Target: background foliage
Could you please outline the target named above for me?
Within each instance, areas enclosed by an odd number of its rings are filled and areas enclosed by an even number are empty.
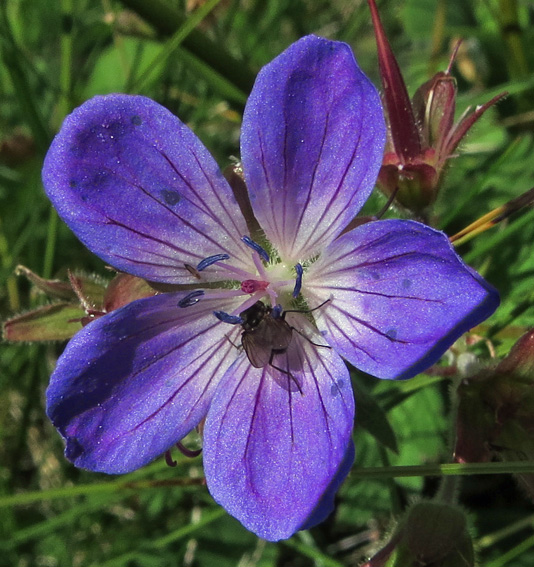
[[[0,344],[0,565],[33,566],[167,567],[177,565],[260,566],[357,565],[373,552],[407,504],[419,496],[433,497],[438,487],[435,464],[451,462],[452,417],[447,372],[438,370],[404,383],[381,382],[368,376],[354,375],[359,415],[355,436],[357,451],[355,467],[339,494],[337,512],[323,525],[275,545],[257,539],[215,505],[202,482],[201,459],[179,458],[178,468],[170,469],[162,460],[120,479],[76,470],[62,457],[62,442],[44,414],[44,389],[62,344]],[[46,277],[64,277],[68,268],[110,278],[102,262],[87,251],[57,218],[42,190],[39,171],[48,145],[66,113],[93,95],[114,92],[143,93],[161,102],[191,126],[224,167],[238,152],[241,114],[257,70],[302,35],[313,33],[348,42],[366,73],[379,85],[376,49],[367,3],[362,0],[76,0],[2,0],[0,12],[0,319],[31,309],[48,301],[13,273],[19,263]],[[485,115],[461,147],[461,156],[453,161],[433,212],[437,227],[451,235],[489,211],[534,186],[533,144],[534,100],[534,5],[531,1],[493,0],[382,0],[378,5],[387,33],[411,91],[437,71],[446,68],[453,40],[465,38],[454,69],[460,88],[459,112],[506,89],[511,95]],[[478,333],[489,338],[499,358],[534,322],[534,213],[531,209],[460,247],[458,252],[501,291],[503,305]],[[534,506],[509,475],[470,475],[463,478],[458,500],[468,510],[480,563],[488,567],[533,565]],[[468,348],[487,365],[492,351],[484,340]],[[459,343],[441,368],[454,364],[467,346]],[[428,465],[403,478],[398,465]],[[376,194],[366,209],[375,213],[385,200]]]

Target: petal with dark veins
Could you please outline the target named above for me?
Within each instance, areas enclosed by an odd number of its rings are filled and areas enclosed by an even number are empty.
[[[66,441],[66,457],[79,467],[109,473],[126,473],[143,466],[167,450],[194,428],[205,415],[219,381],[239,353],[227,338],[228,326],[216,319],[212,312],[215,306],[225,305],[221,300],[205,300],[186,308],[177,308],[177,303],[184,294],[166,294],[135,301],[92,322],[73,337],[59,359],[47,392],[47,413]],[[235,300],[226,304],[230,310],[235,305]]]
[[[317,521],[331,510],[334,493],[329,488],[333,484],[338,486],[350,467],[344,466],[350,446],[354,415],[354,403],[348,370],[340,357],[331,349],[316,347],[296,333],[290,348],[298,348],[301,353],[301,371],[294,369],[292,378],[271,367],[253,368],[243,354],[229,369],[219,386],[207,416],[204,432],[204,465],[208,488],[215,499],[247,528],[263,538],[272,541],[288,538],[308,521]],[[292,386],[293,378],[299,387]],[[326,492],[330,497],[321,499]]]
[[[310,305],[317,305],[331,296],[332,300],[313,314],[328,343],[357,368],[380,378],[409,378],[435,363],[452,343],[464,333],[490,316],[499,304],[499,296],[495,289],[460,259],[445,234],[417,222],[397,220],[386,220],[364,224],[343,235],[327,248],[304,276],[303,294]]]
[[[248,230],[231,190],[211,155],[192,131],[162,106],[143,96],[109,95],[90,99],[66,118],[46,157],[43,169],[43,181],[46,192],[62,218],[85,245],[106,262],[125,272],[154,281],[170,283],[191,282],[191,276],[183,264],[195,265],[202,259],[220,253],[229,253],[234,266],[246,268],[251,265],[249,254],[240,239]],[[214,272],[218,267],[213,265],[208,272]]]
[[[241,153],[245,177],[255,215],[269,239],[286,261],[298,261],[312,257],[334,238],[358,212],[372,191],[381,164],[385,139],[385,127],[382,108],[377,91],[358,66],[348,45],[314,36],[308,36],[296,42],[260,71],[244,113],[241,143]]]

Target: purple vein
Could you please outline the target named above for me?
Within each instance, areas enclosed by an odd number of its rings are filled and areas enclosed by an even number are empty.
[[[194,151],[190,150],[196,161],[198,166],[211,189],[213,194],[226,214],[227,219],[231,222],[235,230],[232,233],[227,226],[214,216],[212,211],[210,211],[212,218],[221,224],[224,230],[237,246],[240,250],[242,247],[241,238],[243,234],[243,230],[236,224],[236,219],[241,217],[240,209],[237,206],[233,214],[228,211],[226,203],[222,199],[219,192],[214,186],[212,179],[208,176]],[[197,195],[199,199],[201,198]]]
[[[147,422],[154,418],[170,404],[174,401],[177,396],[183,391],[212,359],[208,356],[203,357],[211,352],[220,349],[221,344],[216,344],[208,347],[204,352],[197,356],[196,360],[204,358],[198,367],[192,371],[192,372],[172,394],[168,399],[164,402],[153,412],[133,428],[123,434],[130,433],[140,428]],[[227,348],[222,359],[217,366],[216,370],[209,377],[200,395],[190,407],[188,413],[184,416],[184,420],[188,420],[209,390],[210,386],[218,375],[222,374],[226,371],[226,367],[224,363],[231,349]],[[187,366],[179,370],[180,374],[188,367]],[[173,377],[177,376],[176,372]],[[188,365],[191,366],[192,362]]]
[[[172,161],[165,152],[158,150],[160,154],[167,162],[176,174],[188,188],[191,193],[197,198],[197,203],[188,198],[188,201],[195,207],[214,221],[239,247],[240,243],[241,232],[235,224],[233,217],[238,216],[229,214],[219,195],[219,192],[215,190],[212,181],[203,168],[198,157],[191,148],[190,151],[204,177],[207,181],[212,191],[212,193],[221,205],[227,215],[227,219],[231,221],[237,232],[231,233],[225,223],[221,223],[220,220],[207,205],[204,200],[194,187],[181,173],[176,167]],[[198,204],[202,202],[203,208]],[[237,214],[238,209],[235,210]]]
[[[330,325],[339,332],[339,334],[343,336],[352,346],[363,353],[364,355],[377,362],[377,359],[372,355],[364,348],[358,344],[338,325],[334,319],[330,317]],[[337,309],[341,312],[343,310]],[[342,312],[346,315],[346,312]]]
[[[360,147],[361,139],[361,123],[363,119],[361,115],[358,131],[358,138],[350,159],[338,183],[337,189],[331,195],[328,203],[324,207],[322,213],[315,223],[316,228],[320,226],[327,214],[329,209],[341,191],[346,178],[358,151]],[[310,235],[302,247],[309,246],[309,241],[312,234],[315,236],[315,242],[311,248],[316,247],[318,242],[319,242],[324,238],[326,233],[332,232],[332,227],[335,226],[339,219],[346,215],[346,211],[358,193],[358,189],[355,189],[351,200],[343,207],[339,207],[337,215],[329,222],[320,235],[316,235],[314,231],[310,232]]]
[[[282,121],[284,130],[283,135],[283,146],[282,150],[283,162],[283,178],[281,186],[283,191],[281,223],[283,236],[289,237],[286,231],[287,229],[287,216],[289,211],[288,194],[287,188],[289,168],[288,159],[288,121],[286,115],[286,106],[282,111],[283,120]],[[285,248],[286,239],[284,239],[284,246]]]
[[[269,205],[272,215],[267,215],[271,218],[266,219],[272,228],[274,233],[276,233],[277,244],[282,244],[283,242],[278,224],[278,217],[273,206],[272,195],[275,188],[274,181],[270,177],[266,164],[264,146],[264,141],[260,131],[258,131],[258,142],[260,157],[260,163],[266,183],[267,189],[265,192],[269,200]]]
[[[346,318],[351,319],[371,331],[387,339],[392,342],[403,344],[411,344],[410,341],[393,338],[389,336],[385,333],[381,331],[369,323],[350,313],[341,309],[335,305],[331,306],[335,308],[339,311],[344,313]],[[341,330],[338,326],[337,328],[341,331]],[[347,336],[344,332],[343,335]]]
[[[344,291],[364,295],[376,296],[388,299],[412,300],[438,304],[443,305],[445,304],[443,300],[411,296],[396,295],[366,290],[362,290],[355,288],[336,285],[336,287],[317,284],[312,287],[316,289],[330,290],[335,289],[335,291]]]
[[[298,222],[295,225],[298,229],[303,221],[304,216],[308,210],[314,192],[317,172],[321,163],[322,156],[325,146],[329,125],[330,115],[327,111],[325,118],[322,136],[319,149],[319,153],[315,162],[307,194],[306,199],[301,209]],[[301,250],[307,246],[314,231],[310,230],[306,239],[301,245]],[[326,208],[320,218],[315,224],[316,227],[325,214]]]

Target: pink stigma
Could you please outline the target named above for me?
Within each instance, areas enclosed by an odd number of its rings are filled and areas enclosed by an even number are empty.
[[[252,294],[258,291],[265,291],[268,286],[270,282],[248,279],[250,280],[244,280],[241,284],[241,290],[246,293]]]

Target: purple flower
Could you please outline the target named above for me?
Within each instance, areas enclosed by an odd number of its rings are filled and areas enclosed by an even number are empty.
[[[54,371],[47,394],[49,416],[66,440],[66,456],[78,467],[110,473],[125,473],[141,467],[171,448],[204,419],[203,456],[208,488],[215,499],[248,528],[267,540],[278,540],[321,521],[332,510],[334,493],[352,465],[354,402],[345,361],[382,379],[410,378],[436,361],[456,338],[491,314],[499,302],[497,292],[457,257],[444,234],[415,222],[396,220],[372,222],[344,232],[373,189],[382,158],[385,130],[379,94],[357,66],[348,45],[310,36],[295,43],[260,72],[244,113],[241,143],[242,166],[255,218],[243,216],[231,189],[202,143],[184,124],[155,102],[139,96],[113,95],[91,99],[67,117],[46,158],[43,177],[47,193],[63,219],[87,247],[117,269],[162,284],[173,284],[179,290],[137,300],[90,323],[69,342]]]

